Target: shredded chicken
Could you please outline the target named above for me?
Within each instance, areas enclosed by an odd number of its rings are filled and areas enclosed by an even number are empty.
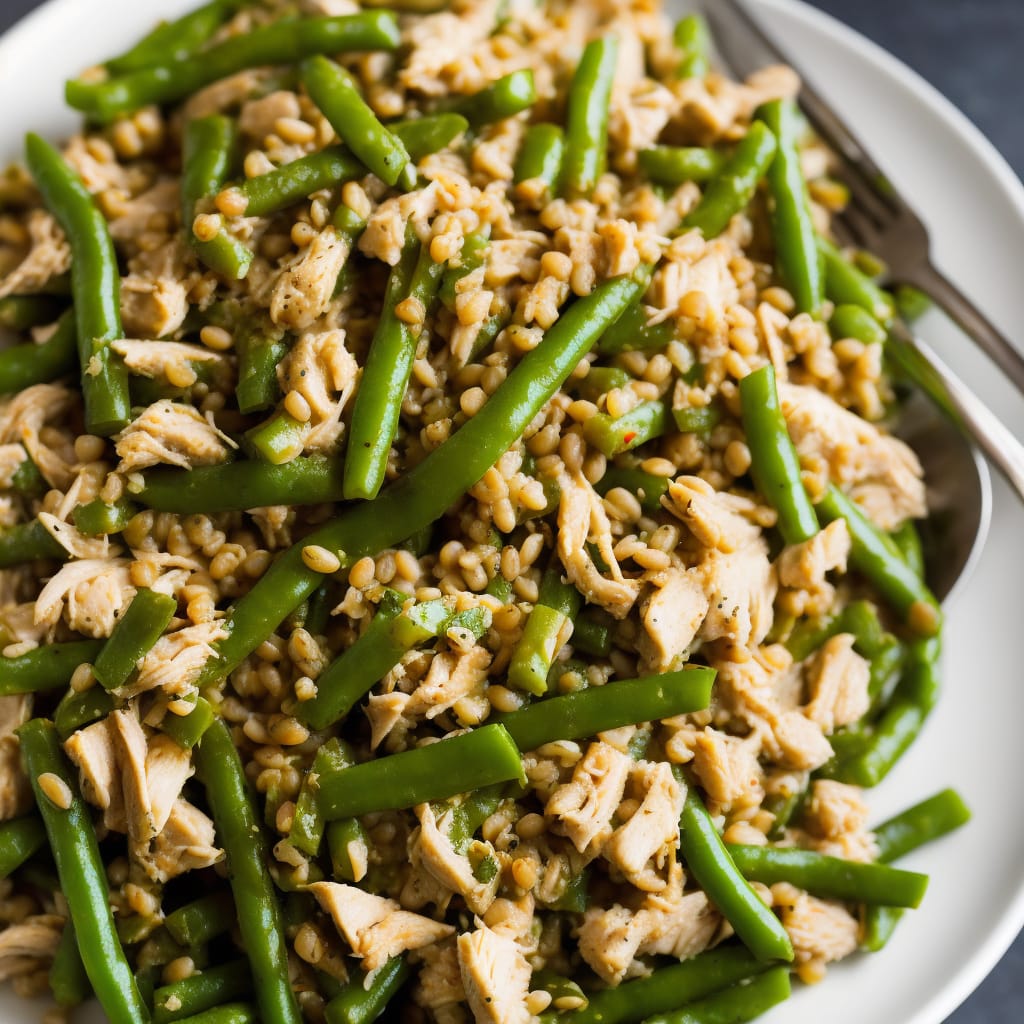
[[[773,903],[778,910],[780,918],[792,942],[797,961],[827,963],[843,958],[853,952],[858,947],[860,928],[857,919],[839,902],[819,899],[786,883],[778,883],[772,887]]]
[[[473,931],[460,934],[457,940],[458,959],[467,999],[477,1024],[529,1024],[531,1016],[525,1005],[525,998],[529,990],[531,967],[514,940],[485,926],[479,926]]]
[[[866,712],[870,704],[869,688],[870,664],[852,648],[856,639],[850,634],[839,634],[828,640],[816,654],[808,667],[808,686],[811,698],[806,710],[807,716],[821,727],[826,734],[831,734],[835,729],[859,720]]]
[[[52,960],[57,948],[64,925],[64,918],[50,914],[42,914],[29,917],[0,931],[0,982],[44,967]]]
[[[334,293],[339,275],[350,253],[350,242],[331,225],[320,232],[293,263],[284,270],[273,292],[270,307],[270,316],[274,323],[293,330],[305,330],[327,311]]]
[[[17,268],[0,279],[0,298],[12,295],[38,292],[54,278],[67,272],[71,265],[71,250],[64,234],[54,218],[45,210],[34,210],[28,215],[27,226],[31,247],[29,253]]]
[[[213,465],[226,460],[234,444],[194,408],[164,399],[157,402],[147,408],[121,432],[116,444],[116,451],[121,460],[118,468],[120,472],[127,473],[159,464],[165,464],[189,469],[195,466]]]
[[[135,593],[131,580],[126,559],[109,558],[105,559],[84,559],[67,563],[59,571],[44,587],[35,602],[35,620],[37,624],[55,625],[63,615],[70,627],[87,636],[98,638],[109,636],[118,618]]]
[[[128,685],[128,690],[134,694],[160,687],[168,694],[184,695],[193,689],[193,685],[208,660],[218,656],[213,645],[228,636],[222,621],[212,620],[183,628],[161,637],[140,662],[136,679]]]
[[[25,814],[32,805],[32,793],[21,763],[19,743],[14,731],[31,718],[33,699],[29,693],[0,696],[0,822]]]

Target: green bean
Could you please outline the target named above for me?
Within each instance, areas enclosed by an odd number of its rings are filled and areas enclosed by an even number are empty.
[[[769,127],[776,139],[776,153],[766,174],[771,196],[771,223],[780,277],[795,301],[797,311],[817,316],[823,301],[823,267],[817,247],[808,191],[802,170],[799,143],[803,121],[793,100],[775,99],[763,104],[754,115]]]
[[[439,291],[439,297],[443,305],[451,312],[455,312],[459,282],[484,265],[487,251],[490,244],[490,225],[485,226],[465,236],[460,254],[456,261],[449,263],[443,275]]]
[[[0,823],[0,879],[5,879],[46,844],[46,831],[40,819],[33,814]]]
[[[573,383],[573,390],[582,398],[596,404],[600,398],[612,390],[628,386],[634,379],[624,370],[617,367],[593,366],[589,370],[584,378]]]
[[[349,560],[380,551],[437,520],[450,505],[475,484],[515,440],[566,379],[600,334],[647,286],[649,267],[635,275],[607,281],[566,309],[538,346],[525,355],[480,411],[443,444],[385,490],[377,500],[350,507],[282,555],[235,606],[225,624],[231,635],[217,644],[218,657],[209,660],[200,681],[204,685],[226,675],[304,601],[323,579],[303,564],[301,550],[309,543],[344,552]]]
[[[158,511],[184,514],[245,510],[280,504],[301,505],[340,501],[342,497],[342,460],[317,455],[297,458],[278,466],[257,460],[242,460],[215,466],[196,467],[190,470],[159,468],[145,473],[143,489],[132,497],[143,505]]]
[[[687,1004],[676,1011],[648,1018],[645,1024],[741,1024],[755,1019],[772,1007],[786,1000],[792,992],[788,968],[776,967],[744,983],[737,984],[697,1001]]]
[[[605,169],[607,156],[609,107],[613,81],[618,59],[618,38],[609,35],[591,41],[585,48],[570,84],[567,102],[566,142],[562,174],[562,189],[570,198],[589,197]]]
[[[710,69],[710,53],[711,43],[710,32],[705,18],[698,14],[691,14],[684,17],[676,24],[673,35],[674,44],[681,54],[680,62],[677,71],[677,77],[682,79],[692,77],[704,77]]]
[[[717,403],[711,403],[704,406],[690,406],[673,408],[672,413],[676,428],[682,433],[692,433],[705,436],[721,421],[721,410]]]
[[[560,564],[547,569],[542,580],[537,601],[529,616],[520,639],[513,649],[507,672],[509,685],[536,696],[546,693],[548,673],[559,649],[559,638],[563,635],[566,623],[575,620],[582,603],[582,597],[572,584],[562,580],[562,569]]]
[[[908,646],[903,675],[889,704],[868,734],[847,757],[839,757],[835,775],[839,780],[870,788],[880,783],[915,740],[936,702],[939,689],[938,657],[939,641],[935,637],[916,641]]]
[[[114,691],[125,684],[141,660],[155,644],[166,629],[177,610],[177,601],[173,597],[142,587],[137,592],[125,612],[117,622],[110,636],[95,660],[92,673],[105,689]]]
[[[514,179],[517,184],[527,181],[542,181],[546,196],[552,196],[557,192],[565,153],[565,133],[561,126],[539,121],[528,128],[519,151],[514,169]]]
[[[640,168],[649,179],[657,184],[669,187],[677,187],[688,182],[706,182],[720,174],[728,158],[722,151],[709,148],[695,147],[655,146],[638,152],[637,159]]]
[[[638,468],[622,468],[611,465],[594,487],[603,496],[611,489],[620,487],[636,495],[644,511],[651,512],[660,510],[662,497],[667,491],[671,480],[667,477],[658,476],[646,472]]]
[[[58,689],[68,686],[72,675],[79,665],[93,662],[104,641],[85,640],[60,643],[46,644],[15,657],[0,657],[0,696]]]
[[[952,789],[946,789],[898,814],[874,829],[878,862],[888,863],[901,857],[922,845],[950,833],[968,822],[971,814],[961,797]],[[885,946],[903,912],[901,908],[873,905],[866,908],[861,947],[875,953]]]
[[[58,704],[54,712],[54,724],[61,739],[66,740],[69,736],[80,728],[106,716],[114,707],[114,701],[110,694],[101,687],[93,687],[79,693],[69,689]]]
[[[943,836],[967,823],[972,815],[957,791],[946,789],[896,815],[873,829],[879,862],[887,863],[900,858],[926,843]]]
[[[662,719],[707,708],[715,672],[704,667],[690,667],[677,671],[636,679],[611,682],[602,687],[582,690],[542,701],[517,711],[492,716],[490,720],[504,725],[521,750],[530,751],[556,739],[575,740],[624,726]]]
[[[126,369],[109,344],[123,337],[120,314],[120,274],[116,256],[106,221],[81,179],[54,147],[37,135],[30,133],[26,139],[26,156],[28,165],[47,206],[67,235],[72,251],[72,279],[86,429],[91,434],[109,436],[126,426],[130,417],[129,395]]]
[[[504,726],[490,724],[454,737],[322,775],[319,785],[319,801],[324,817],[330,820],[357,816],[374,811],[411,807],[422,802],[440,800],[499,782],[511,780],[525,781],[518,748]]]
[[[283,409],[260,424],[245,433],[245,447],[250,454],[272,466],[280,466],[286,464],[301,455],[305,445],[306,438],[311,428],[308,422],[299,421]]]
[[[374,972],[371,980],[361,971],[343,986],[341,993],[329,1002],[325,1008],[326,1024],[372,1024],[384,1011],[387,1005],[409,977],[411,972],[403,957],[392,957],[380,968]]]
[[[414,164],[429,155],[447,148],[451,143],[468,129],[469,124],[466,118],[456,112],[443,112],[417,118],[390,123],[388,129],[395,135],[405,148]]]
[[[530,981],[530,991],[545,991],[551,996],[551,1003],[557,1008],[559,999],[568,999],[573,1001],[569,1004],[581,1010],[586,1008],[589,1002],[588,996],[576,981],[548,969],[544,969],[533,974]]]
[[[236,387],[236,395],[240,412],[251,413],[269,408],[276,403],[280,391],[276,374],[276,366],[288,352],[288,343],[279,335],[251,327],[241,331],[237,342],[238,358],[238,381]]]
[[[870,669],[868,691],[872,711],[889,704],[903,671],[906,658],[906,646],[891,634],[886,634],[886,638],[876,653],[870,657]]]
[[[17,729],[22,760],[44,823],[60,880],[60,889],[66,901],[87,975],[104,1011],[114,1024],[146,1024],[148,1016],[117,936],[110,906],[108,884],[89,810],[78,791],[76,774],[62,752],[59,739],[52,723],[43,719],[34,719]],[[39,783],[42,776],[57,776],[66,791],[67,808],[52,802]]]
[[[211,705],[202,697],[198,697],[193,708],[187,715],[178,715],[170,711],[166,713],[160,725],[161,731],[172,738],[183,749],[191,750],[201,739],[203,735],[216,719],[216,713]]]
[[[69,1008],[79,1005],[92,996],[92,988],[79,951],[73,924],[69,919],[64,925],[59,943],[48,973],[48,982],[55,1001],[61,1008]]]
[[[536,96],[533,72],[528,69],[521,69],[506,75],[473,94],[462,98],[454,103],[452,110],[465,117],[475,131],[489,124],[515,115],[533,106]]]
[[[204,896],[168,914],[164,921],[164,926],[176,942],[185,947],[205,944],[232,928],[235,918],[234,903],[228,891],[220,891]]]
[[[798,544],[808,540],[819,531],[817,516],[802,483],[800,464],[783,416],[776,387],[774,370],[769,363],[740,380],[739,388],[743,425],[751,455],[751,471],[758,491],[778,512],[778,527],[786,544]]]
[[[252,1005],[242,1002],[232,1002],[206,1010],[186,1018],[179,1018],[181,1024],[258,1024],[260,1019]]]
[[[910,324],[914,324],[933,307],[933,302],[925,293],[910,285],[898,285],[895,289],[894,301],[896,309],[903,320]]]
[[[295,63],[314,55],[370,50],[394,50],[399,43],[399,30],[393,13],[381,11],[354,15],[277,21],[254,29],[246,34],[233,37],[201,53],[179,60],[167,59],[142,69],[94,83],[73,80],[66,83],[65,96],[69,105],[101,123],[108,123],[122,115],[131,113],[146,105],[175,103],[216,81],[252,67]]]
[[[248,954],[260,1014],[264,1024],[300,1024],[301,1018],[289,980],[287,949],[273,883],[268,870],[269,853],[265,836],[258,823],[239,754],[227,724],[220,719],[206,731],[194,756],[197,772],[204,785],[219,841],[226,853],[242,942]]]
[[[875,863],[850,861],[796,848],[764,847],[729,844],[726,848],[740,872],[749,880],[771,885],[780,882],[788,882],[814,895],[825,898],[912,908],[919,906],[927,887],[928,876]]]
[[[24,497],[32,498],[41,497],[48,488],[48,484],[31,458],[27,457],[17,468],[11,478],[11,489]]]
[[[587,1007],[568,1013],[545,1013],[540,1017],[544,1024],[636,1024],[656,1014],[674,1010],[681,1005],[701,998],[768,970],[767,965],[756,960],[743,947],[727,945],[703,952],[683,962],[656,967],[650,975],[621,983],[616,987],[590,992]]]
[[[248,966],[244,960],[236,960],[226,964],[212,968],[156,989],[153,997],[153,1024],[168,1024],[249,995],[253,983]]]
[[[54,296],[42,294],[29,294],[25,295],[11,295],[0,298],[0,328],[17,332],[25,332],[31,328],[54,322],[66,308],[66,303]]]
[[[731,857],[695,788],[690,786],[687,790],[681,821],[680,849],[687,868],[711,900],[727,919],[750,952],[760,960],[793,960],[794,952],[787,933],[779,920],[741,875],[742,868]]]
[[[183,160],[181,186],[182,220],[187,240],[199,259],[213,271],[230,280],[240,280],[245,277],[254,257],[253,251],[232,235],[222,226],[212,238],[199,240],[192,229],[199,201],[217,193],[230,176],[238,147],[238,126],[234,120],[223,115],[211,115],[206,117],[187,121],[184,127],[182,144]]]
[[[38,559],[56,559],[67,560],[67,553],[46,528],[36,518],[27,522],[0,529],[0,569],[13,567]]]
[[[432,261],[429,245],[407,244],[389,279],[382,312],[370,346],[354,402],[348,436],[344,474],[344,492],[347,499],[370,499],[376,497],[384,481],[391,446],[397,432],[402,404],[406,394],[422,326],[403,322],[395,312],[398,303],[408,300],[417,301],[426,318],[440,285],[445,264]]]
[[[325,772],[341,770],[352,765],[354,761],[351,750],[337,738],[332,738],[317,751],[310,769],[303,780],[288,837],[290,842],[302,852],[312,857],[318,856],[326,824],[317,805],[318,780]]]
[[[404,647],[394,632],[392,627],[402,611],[403,598],[395,592],[387,591],[369,625],[351,646],[329,665],[318,679],[316,696],[296,706],[296,716],[313,729],[323,729],[346,715],[390,669],[394,667],[411,647]]]
[[[786,830],[790,823],[798,814],[802,807],[807,795],[807,790],[795,790],[788,793],[773,794],[766,799],[763,806],[765,810],[772,814],[774,819],[770,829],[767,834],[769,839],[776,840],[783,838]]]
[[[709,182],[699,203],[684,218],[683,225],[685,229],[699,229],[707,239],[717,237],[726,229],[733,216],[743,211],[749,204],[761,179],[768,169],[775,155],[777,146],[774,134],[763,122],[755,121],[750,126],[747,133],[737,146],[719,173]]]
[[[907,518],[890,536],[910,569],[917,577],[924,579],[926,570],[925,559],[920,534],[913,520]]]
[[[643,401],[629,411],[617,417],[602,413],[598,413],[588,418],[583,424],[583,434],[586,441],[610,459],[658,437],[666,432],[670,421],[667,407],[663,401]]]
[[[30,342],[11,346],[0,350],[0,394],[12,394],[39,383],[47,383],[72,372],[78,362],[78,339],[74,310],[69,310],[61,316],[53,333],[48,340],[41,344]]]
[[[576,618],[572,638],[573,647],[577,650],[594,657],[607,657],[612,648],[613,625],[609,617],[599,616],[594,612],[588,611]]]
[[[852,338],[867,344],[883,344],[887,337],[886,330],[873,315],[859,305],[844,304],[836,306],[829,322],[829,330],[833,341]]]
[[[504,797],[507,787],[503,784],[497,784],[474,791],[456,802],[440,806],[435,813],[438,818],[445,812],[447,807],[452,807],[448,832],[450,841],[458,853],[466,854],[472,844],[474,835],[488,818],[496,812]]]
[[[245,212],[246,216],[266,216],[306,199],[313,193],[346,181],[357,179],[366,173],[366,169],[345,147],[335,145],[300,158],[265,174],[250,178],[233,187],[246,203]]]
[[[111,535],[122,532],[139,509],[132,501],[125,499],[109,504],[99,497],[83,505],[78,506],[72,510],[72,519],[76,528],[86,536],[94,537]]]
[[[327,843],[331,861],[333,877],[348,882],[355,882],[361,879],[369,849],[369,837],[363,826],[356,817],[329,822],[327,826]],[[357,868],[352,856],[352,845],[360,848],[363,858],[362,865]]]
[[[938,603],[925,584],[904,561],[899,549],[891,538],[876,528],[856,504],[833,485],[815,507],[827,521],[844,518],[851,538],[850,565],[865,576],[914,632],[926,636],[936,635],[941,626],[941,614]]]
[[[301,67],[302,80],[312,100],[353,154],[372,172],[389,186],[394,186],[401,179],[404,188],[408,189],[415,185],[415,169],[410,167],[409,155],[400,140],[381,123],[363,98],[351,74],[323,55],[316,55],[304,61]],[[411,180],[406,171],[411,171]]]
[[[242,5],[236,0],[214,0],[172,22],[162,22],[125,53],[104,62],[104,66],[111,75],[119,75],[143,69],[170,59],[179,60],[198,52],[235,9]]]
[[[817,244],[823,260],[825,279],[825,294],[836,306],[853,305],[861,307],[885,327],[890,324],[895,314],[893,299],[866,275],[848,260],[829,242],[819,237]]]

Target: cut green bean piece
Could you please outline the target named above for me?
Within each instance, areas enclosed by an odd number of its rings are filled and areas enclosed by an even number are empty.
[[[26,457],[24,461],[18,466],[11,478],[11,489],[26,498],[34,498],[41,497],[48,488],[48,484],[31,458]]]
[[[561,126],[549,123],[539,122],[530,126],[525,135],[514,167],[514,180],[518,184],[528,181],[542,181],[546,196],[554,195],[557,191],[561,175],[565,149],[565,133]]]
[[[827,521],[844,518],[851,538],[850,564],[867,578],[893,609],[913,631],[922,636],[933,636],[940,630],[942,618],[938,603],[919,576],[907,565],[893,539],[878,529],[854,502],[834,486],[830,487],[816,507]]]
[[[318,856],[325,829],[325,822],[319,810],[317,799],[318,780],[325,772],[341,770],[352,765],[354,761],[351,750],[335,736],[317,751],[310,770],[303,780],[288,837],[291,843],[302,852],[312,857]]]
[[[769,363],[740,380],[739,387],[743,425],[751,455],[751,473],[759,491],[778,513],[778,527],[786,544],[799,544],[816,535],[819,528],[815,510],[802,483],[800,463],[783,416],[776,386],[774,370]]]
[[[605,169],[607,157],[609,108],[613,81],[618,59],[618,38],[609,35],[591,41],[585,48],[570,85],[567,103],[566,147],[563,162],[562,187],[570,198],[589,197]]]
[[[672,318],[649,324],[648,308],[640,301],[629,306],[620,317],[604,332],[597,345],[597,351],[603,354],[610,355],[628,351],[654,352],[663,350],[675,338],[675,324]]]
[[[233,1002],[208,1009],[189,1017],[179,1018],[180,1024],[258,1024],[260,1018],[252,1005],[242,1002]]]
[[[178,603],[173,597],[142,587],[136,593],[129,606],[115,626],[109,638],[97,657],[93,667],[93,673],[102,686],[109,691],[125,685],[140,661],[156,643],[176,613]]]
[[[266,216],[306,199],[313,193],[340,183],[360,178],[366,174],[366,169],[344,146],[332,146],[293,161],[265,174],[250,178],[234,187],[246,203],[245,214],[249,216]]]
[[[851,304],[861,307],[884,326],[891,324],[895,313],[893,298],[845,257],[829,242],[819,237],[818,246],[824,265],[826,296],[837,306]]]
[[[726,229],[733,216],[744,211],[752,199],[758,185],[774,158],[777,146],[774,134],[763,122],[755,121],[750,126],[747,133],[738,144],[719,174],[710,180],[699,203],[684,218],[683,225],[685,229],[699,229],[707,239],[717,237]]]
[[[900,870],[881,864],[851,861],[797,848],[763,847],[729,844],[726,848],[737,868],[746,879],[770,885],[785,881],[818,897],[912,908],[917,907],[923,898],[928,882],[927,875]]]
[[[735,985],[697,1001],[687,1004],[676,1011],[648,1018],[645,1024],[744,1024],[755,1019],[774,1006],[786,1000],[791,993],[789,968],[776,967],[746,982]]]
[[[238,358],[238,382],[236,386],[236,396],[241,413],[250,413],[270,408],[277,402],[280,392],[276,371],[277,365],[290,349],[287,342],[280,337],[254,328],[246,328],[241,331],[237,342]]]
[[[373,337],[354,402],[347,444],[344,478],[345,497],[351,499],[370,499],[375,497],[383,484],[392,443],[397,433],[401,409],[407,389],[423,324],[440,286],[445,264],[432,261],[429,246],[415,242],[415,233],[410,230],[410,237],[400,260],[389,278],[383,310]],[[417,325],[406,323],[396,313],[397,304],[411,300],[422,310],[424,319]]]
[[[362,824],[355,817],[329,822],[326,829],[327,844],[330,855],[333,878],[345,882],[359,882],[364,876],[369,855],[370,843],[369,836]]]
[[[672,479],[648,473],[638,468],[621,468],[612,465],[594,487],[603,496],[614,488],[620,487],[637,496],[642,508],[647,512],[658,511],[661,507],[661,498],[667,491]]]
[[[83,505],[77,506],[72,513],[72,519],[76,528],[86,536],[94,537],[111,535],[122,532],[139,509],[131,500],[122,499],[110,505],[99,497]]]
[[[886,863],[899,859],[924,844],[947,834],[967,823],[971,816],[970,811],[958,793],[951,789],[946,789],[898,814],[873,829],[879,862]]]
[[[48,982],[55,1001],[61,1008],[70,1008],[81,1004],[92,995],[92,988],[79,951],[73,924],[69,919],[64,925],[60,940],[48,974]]]
[[[106,220],[79,176],[52,145],[31,132],[26,138],[26,157],[29,168],[46,204],[68,237],[72,253],[72,278],[82,390],[85,406],[85,428],[91,434],[107,437],[126,426],[131,416],[127,373],[123,363],[111,348],[111,342],[123,337],[120,312],[120,273],[116,255]]]
[[[311,428],[309,423],[297,420],[283,409],[258,426],[245,433],[245,444],[248,451],[271,466],[282,466],[295,459],[302,454],[308,434]]]
[[[540,1016],[544,1024],[637,1024],[656,1014],[674,1011],[684,1004],[697,1000],[766,971],[769,965],[755,959],[747,950],[738,945],[727,945],[703,952],[683,962],[656,967],[649,976],[624,982],[617,986],[589,993],[589,1002],[585,1008],[566,1013],[548,1012]]]
[[[0,328],[21,333],[34,327],[54,323],[66,309],[66,302],[55,296],[43,294],[27,294],[25,295],[10,295],[0,298]],[[75,349],[73,343],[71,349],[74,355]]]
[[[35,692],[58,689],[68,686],[72,675],[79,665],[93,662],[103,645],[103,641],[85,640],[60,643],[46,644],[15,657],[0,657],[0,695]]]
[[[522,69],[504,76],[476,93],[458,100],[454,105],[454,111],[465,117],[472,128],[478,130],[486,125],[515,115],[532,107],[536,99],[533,71]]]
[[[438,152],[446,148],[469,128],[469,123],[462,115],[452,112],[442,112],[417,118],[392,123],[387,126],[404,146],[411,160],[416,162],[433,153]]]
[[[575,740],[624,726],[662,719],[703,709],[707,706],[715,673],[711,668],[695,667],[637,679],[611,682],[601,687],[550,698],[517,711],[492,716],[490,720],[504,725],[521,750],[530,751],[556,739]]]
[[[13,394],[36,384],[47,383],[74,371],[78,364],[78,342],[76,318],[73,310],[68,310],[60,318],[53,333],[48,340],[40,344],[30,342],[3,348],[0,352],[0,394]]]
[[[242,940],[248,954],[256,997],[263,1024],[301,1024],[302,1019],[289,978],[287,948],[274,886],[267,866],[270,859],[267,841],[256,815],[240,757],[227,724],[219,719],[204,735],[195,755],[197,772],[205,787],[219,842],[226,852],[231,886]]]
[[[45,527],[37,519],[0,529],[0,569],[13,567],[38,559],[56,559],[65,560],[68,556],[65,550]]]
[[[168,1024],[249,995],[253,984],[248,964],[243,960],[236,960],[220,966],[208,969],[179,981],[168,984],[156,989],[153,998],[153,1024]]]
[[[41,820],[33,814],[0,823],[0,879],[5,879],[46,844],[46,832]]]
[[[795,955],[787,932],[779,920],[744,879],[741,866],[736,863],[721,838],[696,790],[691,785],[687,791],[680,823],[681,829],[680,849],[688,869],[711,900],[726,918],[752,954],[761,961],[780,960],[791,961]]]
[[[352,75],[333,61],[322,55],[316,55],[304,61],[301,70],[302,80],[311,98],[343,142],[367,168],[388,185],[393,186],[402,179],[403,188],[411,188],[415,183],[415,172],[412,168],[412,180],[405,173],[410,164],[409,155],[401,141],[381,123],[364,99]]]
[[[693,406],[673,408],[672,413],[677,429],[682,433],[692,433],[706,436],[721,420],[721,409],[715,402],[704,406]]]
[[[833,341],[852,338],[866,344],[884,344],[887,337],[887,332],[874,316],[859,305],[844,304],[836,306],[829,321],[829,330]]]
[[[657,146],[637,152],[638,165],[652,182],[669,187],[677,187],[688,182],[706,182],[717,176],[723,169],[727,160],[726,154],[719,150],[697,147]]]
[[[94,686],[83,692],[79,693],[69,689],[57,706],[54,712],[54,724],[61,739],[66,740],[69,736],[80,728],[106,716],[114,707],[113,697],[101,687]]]
[[[585,440],[608,458],[612,458],[658,437],[667,431],[670,421],[668,410],[664,402],[658,401],[644,401],[622,415],[615,417],[602,413],[589,417],[584,423],[583,432]]]
[[[205,944],[220,935],[230,931],[235,919],[234,902],[229,892],[223,891],[204,896],[168,914],[164,921],[164,926],[176,942],[185,947]]]
[[[326,774],[320,780],[319,799],[322,812],[327,819],[348,818],[375,811],[410,807],[422,802],[441,800],[499,782],[514,780],[525,782],[519,750],[506,729],[499,724],[491,724],[428,745]]]
[[[573,646],[576,650],[594,657],[607,657],[612,648],[613,622],[609,616],[589,610],[576,618],[573,633],[571,638]]]
[[[410,970],[403,957],[392,957],[370,977],[359,971],[325,1007],[326,1024],[370,1024],[377,1019],[411,974]]]
[[[926,569],[923,547],[920,534],[913,520],[908,518],[894,531],[890,535],[892,539],[911,571],[921,579],[925,579]]]
[[[626,371],[616,367],[595,366],[590,368],[586,376],[573,384],[573,389],[583,399],[596,403],[611,390],[628,386],[634,379]]]
[[[561,645],[559,641],[566,637],[566,624],[574,621],[582,604],[582,597],[572,584],[562,580],[562,568],[560,564],[548,569],[542,580],[538,600],[530,614],[520,639],[513,650],[508,669],[508,683],[515,688],[539,696],[546,692],[548,673]]]
[[[525,355],[477,414],[444,443],[387,488],[378,499],[350,507],[283,554],[235,606],[225,624],[230,636],[216,645],[219,657],[208,659],[199,685],[215,682],[232,670],[322,583],[322,576],[304,565],[301,548],[314,543],[333,551],[344,551],[350,560],[382,551],[437,520],[460,497],[477,482],[518,437],[565,380],[601,334],[647,287],[651,267],[643,266],[631,277],[616,278],[599,285],[590,295],[568,306],[538,346]]]
[[[56,864],[62,892],[77,936],[80,954],[92,987],[104,1011],[114,1024],[147,1024],[149,1015],[139,993],[116,932],[109,900],[108,884],[89,810],[78,790],[77,775],[64,755],[53,723],[43,719],[34,719],[17,729],[22,761],[43,820]],[[54,803],[40,785],[40,777],[57,776],[67,797],[67,807],[61,807]]]
[[[202,697],[198,696],[192,709],[187,715],[179,715],[168,710],[160,724],[161,730],[184,749],[191,750],[199,742],[203,735],[216,719],[217,715],[212,706]]]
[[[690,14],[685,16],[676,24],[673,34],[673,41],[680,54],[680,62],[677,69],[677,76],[682,79],[693,77],[704,77],[710,69],[711,36],[706,19],[701,14]]]
[[[280,20],[231,38],[201,53],[179,60],[166,57],[161,62],[139,70],[98,82],[68,81],[65,92],[68,104],[102,123],[109,123],[119,116],[131,113],[146,105],[175,103],[214,82],[249,68],[271,65],[292,64],[312,55],[371,50],[394,50],[399,42],[398,26],[394,14],[382,11],[343,16]]]
[[[568,999],[573,1001],[569,1004],[581,1010],[586,1008],[589,1002],[588,996],[580,986],[572,979],[559,974],[552,970],[544,969],[532,975],[530,982],[530,991],[540,991],[547,992],[551,997],[551,1004],[557,1007],[559,999]]]

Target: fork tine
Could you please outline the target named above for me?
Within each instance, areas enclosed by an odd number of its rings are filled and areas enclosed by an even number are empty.
[[[856,137],[805,78],[798,101],[815,130],[843,161],[846,179],[857,202],[870,210],[879,225],[886,222],[903,209],[903,203],[890,187],[885,176]],[[727,63],[744,74],[768,61],[796,66],[765,32],[757,20],[739,0],[703,0],[704,13],[711,24],[717,48]],[[744,34],[740,39],[737,28]]]
[[[874,226],[864,213],[853,204],[849,204],[842,212],[833,215],[832,226],[834,233],[846,244],[852,244],[858,247],[868,249],[874,249]]]

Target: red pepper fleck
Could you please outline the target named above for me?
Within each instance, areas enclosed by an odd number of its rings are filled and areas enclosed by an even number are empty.
[[[624,434],[623,439],[625,444],[631,444],[637,436],[637,432],[631,431]]]

